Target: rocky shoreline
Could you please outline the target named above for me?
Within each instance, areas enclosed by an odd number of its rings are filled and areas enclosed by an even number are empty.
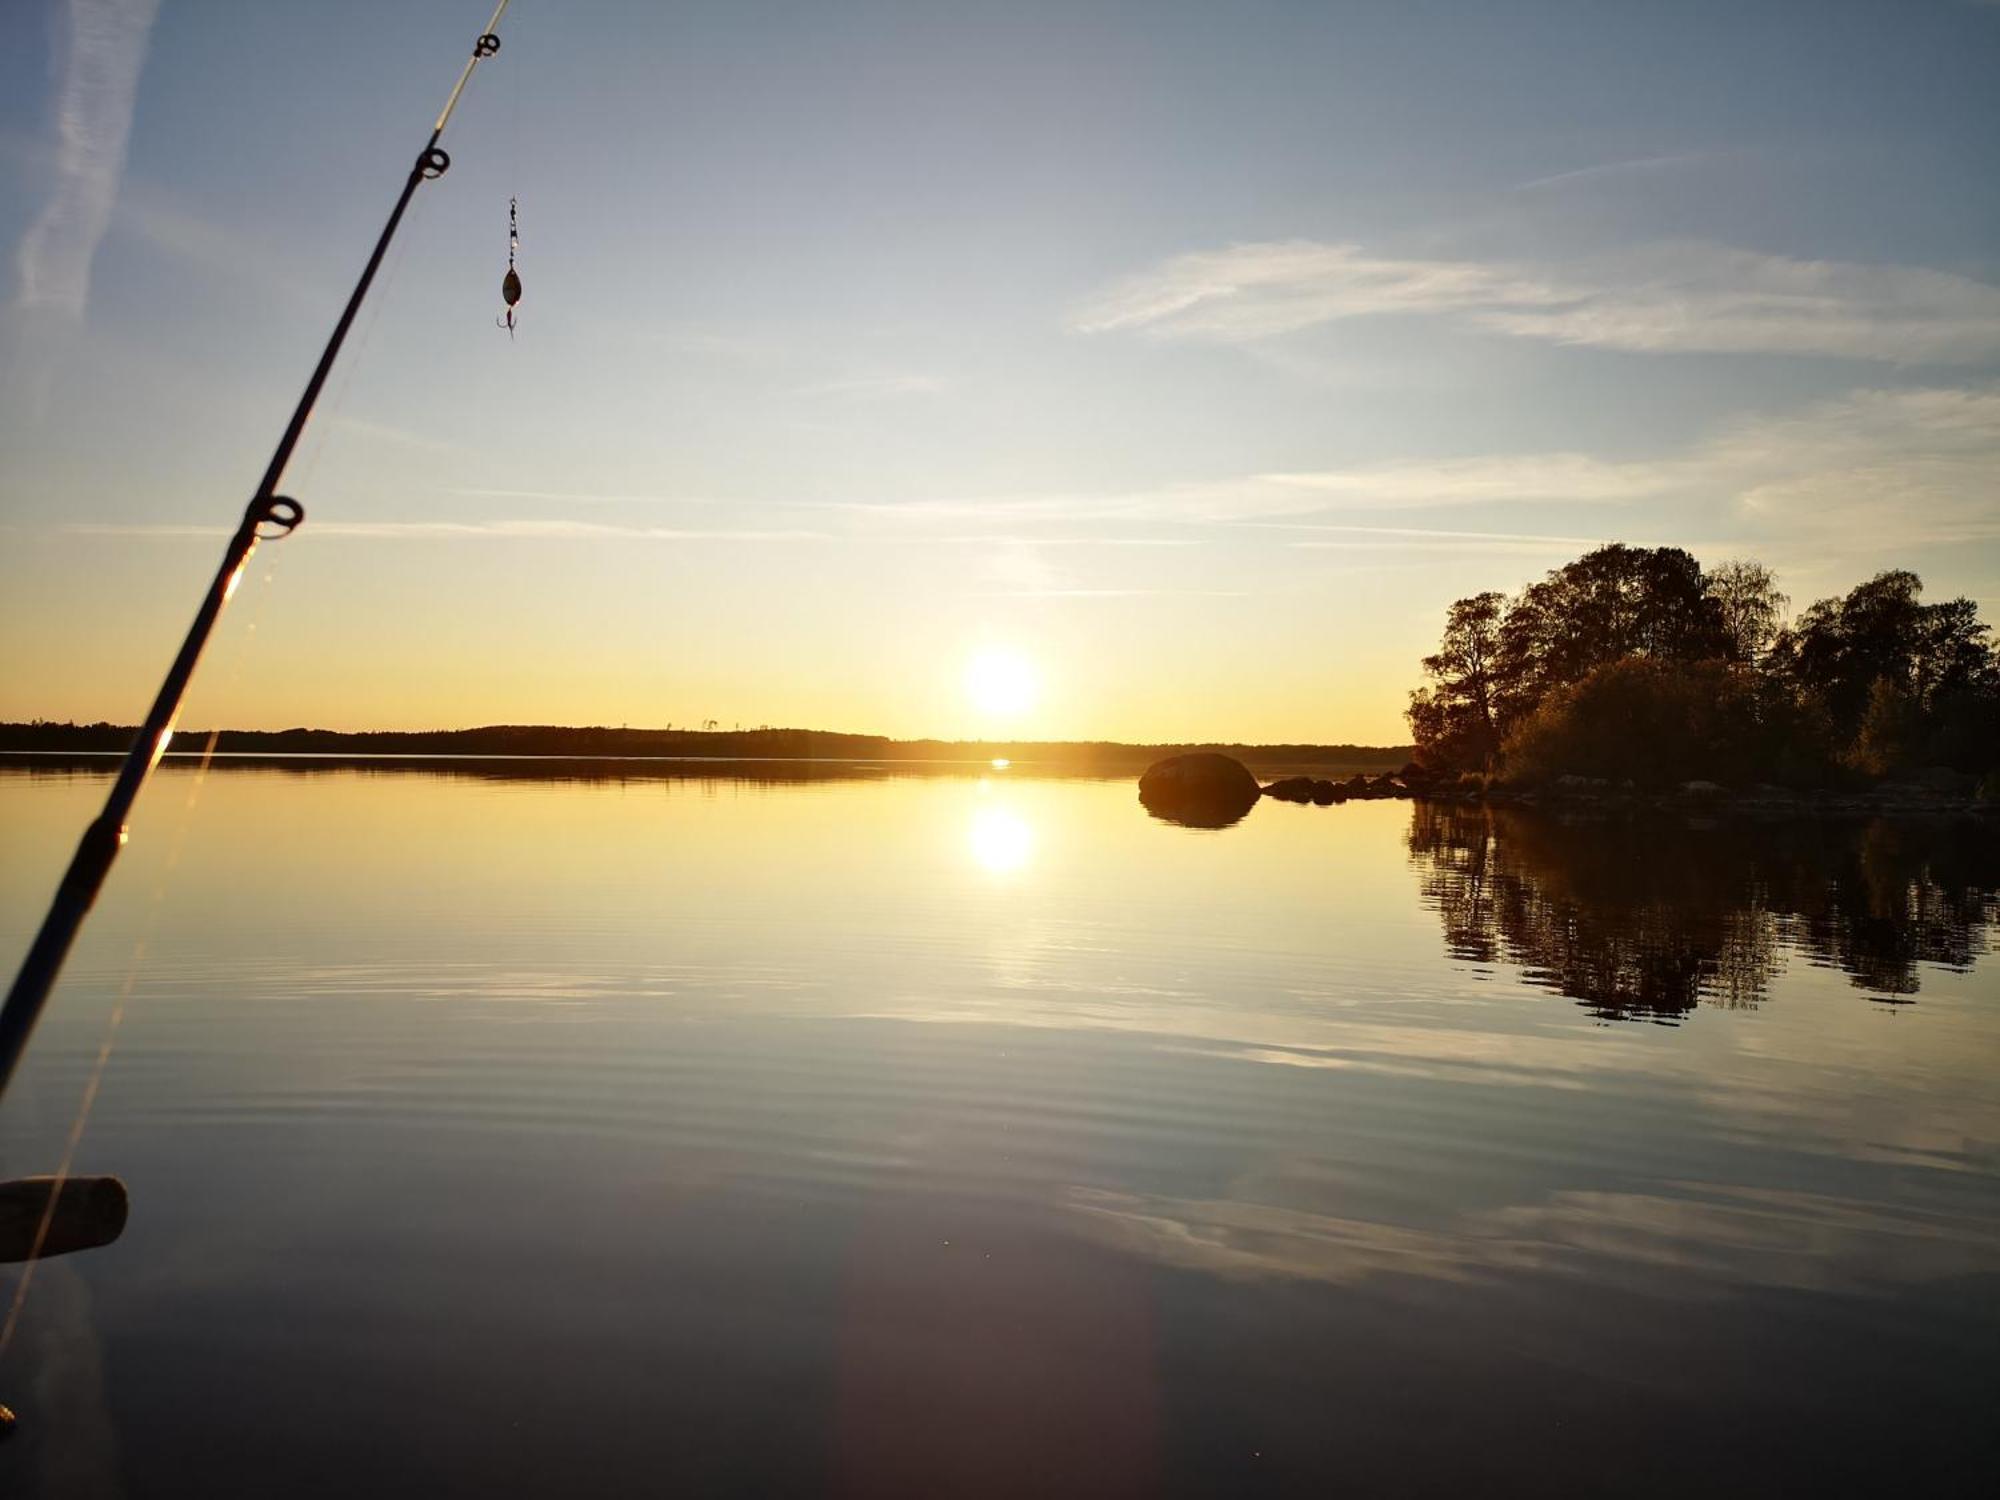
[[[1973,777],[1956,778],[1948,771],[1936,780],[1897,780],[1861,787],[1799,789],[1763,783],[1733,788],[1710,781],[1689,781],[1668,789],[1642,789],[1629,782],[1616,783],[1603,778],[1566,776],[1538,786],[1436,787],[1414,794],[1435,800],[1506,806],[1544,806],[1613,812],[1642,809],[1786,817],[1886,815],[2000,818],[2000,803],[1982,799]]]
[[[1141,800],[1157,815],[1196,826],[1220,827],[1238,820],[1261,799],[1323,806],[1363,800],[1406,799],[1503,807],[1540,807],[1603,813],[1663,811],[1779,817],[1862,816],[1973,817],[2000,821],[2000,803],[1973,777],[1944,768],[1931,768],[1867,786],[1802,789],[1763,784],[1732,788],[1712,781],[1689,781],[1670,788],[1641,788],[1635,782],[1569,775],[1531,784],[1471,774],[1437,776],[1412,762],[1397,772],[1335,779],[1293,775],[1261,785],[1247,767],[1227,756],[1178,756],[1152,766],[1141,780]]]

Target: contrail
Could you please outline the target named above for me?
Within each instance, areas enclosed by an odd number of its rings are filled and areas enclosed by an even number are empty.
[[[80,319],[87,304],[91,263],[110,220],[125,159],[139,80],[159,0],[67,0],[68,44],[56,107],[58,185],[43,212],[21,240],[17,254],[17,306],[46,308]]]

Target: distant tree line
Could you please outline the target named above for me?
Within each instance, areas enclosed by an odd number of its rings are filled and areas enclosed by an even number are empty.
[[[454,730],[354,732],[304,728],[269,731],[225,730],[217,732],[215,749],[222,754],[801,759],[864,761],[981,760],[997,758],[1080,767],[1124,768],[1190,750],[1217,750],[1259,763],[1392,770],[1408,761],[1413,747],[1351,745],[1155,745],[1095,742],[893,740],[882,736],[787,728],[728,730],[656,729],[597,726],[494,725]],[[129,749],[137,732],[133,726],[36,721],[0,724],[0,751],[102,753]],[[209,730],[182,730],[175,736],[175,749],[199,751],[208,745]]]
[[[1408,714],[1419,761],[1431,769],[1496,772],[1530,780],[1565,773],[1659,783],[1695,778],[1805,785],[1939,765],[1978,775],[2000,766],[2000,659],[1971,599],[1923,603],[1921,580],[1911,571],[1885,571],[1840,597],[1820,600],[1786,624],[1787,600],[1768,567],[1737,560],[1706,570],[1685,550],[1612,544],[1566,564],[1512,597],[1489,591],[1451,604],[1439,649],[1421,662],[1427,682],[1412,693]]]

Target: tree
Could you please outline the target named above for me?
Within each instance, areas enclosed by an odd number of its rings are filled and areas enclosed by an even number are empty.
[[[1911,690],[1921,710],[1935,715],[1949,697],[1990,687],[1998,664],[1988,639],[1990,629],[1978,619],[1977,606],[1972,600],[1961,597],[1937,605],[1923,606],[1918,615],[1916,648],[1913,655]]]
[[[1763,564],[1750,560],[1729,560],[1706,572],[1706,589],[1719,610],[1721,629],[1734,659],[1747,664],[1759,663],[1777,635],[1789,597],[1778,590],[1773,572]]]
[[[1428,765],[1487,766],[1501,741],[1496,711],[1498,688],[1494,674],[1500,647],[1503,595],[1491,591],[1456,601],[1448,611],[1446,627],[1439,651],[1423,659],[1422,666],[1432,685],[1413,691],[1408,716],[1421,760]]]
[[[2000,758],[2000,744],[1982,743],[1981,726],[1992,724],[2000,691],[2000,667],[1975,603],[1963,597],[1928,606],[1920,602],[1922,582],[1913,572],[1886,570],[1841,598],[1820,599],[1806,611],[1794,627],[1779,634],[1770,653],[1772,668],[1789,681],[1797,693],[1823,706],[1839,743],[1852,746],[1860,738],[1882,682],[1870,759],[1885,746],[1893,722],[1901,756],[1924,753],[1981,770]]]
[[[1578,682],[1598,667],[1632,656],[1687,662],[1727,655],[1729,648],[1721,606],[1709,593],[1698,561],[1679,548],[1635,548],[1612,543],[1558,569],[1524,591],[1507,612],[1502,632],[1499,677],[1525,701],[1503,705],[1504,714],[1527,710],[1556,687]]]
[[[1881,774],[1912,766],[1944,765],[1979,774],[2000,767],[2000,659],[1971,599],[1924,604],[1921,579],[1906,570],[1885,571],[1841,597],[1818,600],[1787,628],[1779,625],[1788,602],[1767,566],[1748,560],[1725,562],[1708,574],[1682,549],[1613,544],[1554,570],[1510,601],[1490,591],[1453,604],[1438,651],[1422,660],[1427,682],[1411,695],[1408,717],[1423,765],[1546,774],[1568,771],[1656,780],[1684,774],[1819,784],[1845,767]]]

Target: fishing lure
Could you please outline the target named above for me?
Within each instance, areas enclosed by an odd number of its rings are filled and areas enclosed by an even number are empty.
[[[508,268],[502,282],[502,293],[505,309],[503,318],[496,321],[496,326],[504,327],[512,338],[515,327],[516,309],[521,301],[523,292],[521,279],[516,268],[516,258],[519,242],[516,198],[510,198]]]

